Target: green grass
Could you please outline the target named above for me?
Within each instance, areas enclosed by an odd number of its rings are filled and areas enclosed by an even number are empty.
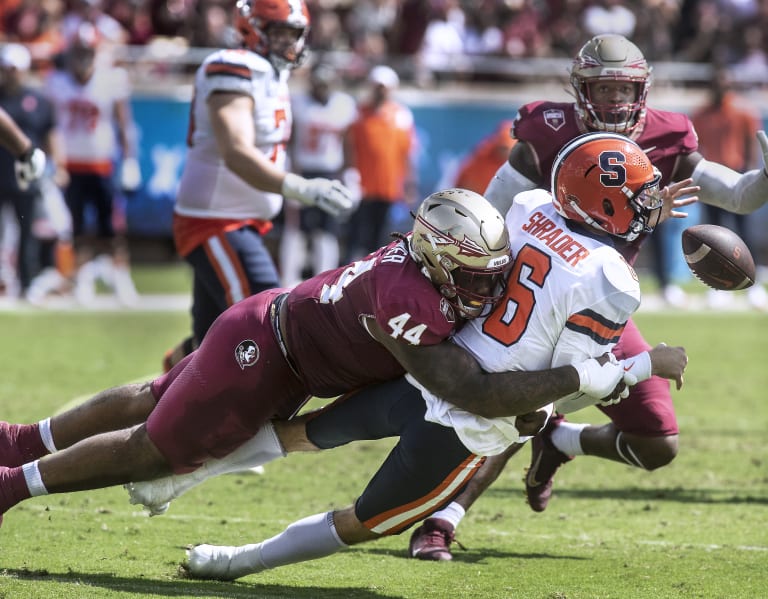
[[[327,599],[456,598],[626,599],[631,598],[758,598],[768,594],[768,409],[765,402],[768,316],[748,312],[722,314],[639,314],[637,320],[649,341],[685,345],[691,358],[684,389],[673,393],[681,427],[680,455],[670,466],[651,473],[592,458],[580,457],[558,473],[555,497],[545,513],[533,514],[523,502],[521,474],[529,459],[525,449],[467,515],[457,534],[468,551],[457,549],[453,563],[430,563],[405,559],[408,534],[349,549],[325,559],[284,567],[232,583],[198,582],[177,576],[186,544],[202,542],[237,544],[260,540],[277,533],[297,518],[352,503],[393,442],[362,443],[320,454],[296,455],[267,467],[266,475],[229,475],[203,485],[177,500],[166,515],[151,519],[129,504],[121,488],[34,498],[9,511],[0,530],[0,599],[69,599],[159,597]],[[3,375],[0,379],[0,419],[30,422],[45,417],[77,396],[157,372],[161,353],[189,329],[187,313],[0,313],[4,342]],[[601,423],[600,413],[591,409],[574,414],[575,419]]]

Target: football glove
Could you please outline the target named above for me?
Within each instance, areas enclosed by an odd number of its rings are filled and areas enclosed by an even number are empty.
[[[338,217],[346,214],[354,208],[354,203],[351,191],[339,181],[322,178],[307,179],[293,173],[286,173],[282,186],[282,195],[286,198],[297,200],[306,206],[315,206],[333,216]]]
[[[142,178],[140,168],[138,161],[135,157],[127,157],[122,160],[120,175],[120,180],[121,188],[129,193],[135,191],[141,186]]]
[[[46,163],[46,156],[42,150],[34,146],[31,147],[15,161],[15,173],[17,184],[20,190],[24,191],[30,188],[31,183],[39,179],[44,174]]]
[[[601,365],[595,357],[574,365],[578,373],[580,384],[579,391],[592,397],[599,398],[604,398],[602,405],[611,405],[620,401],[628,396],[629,390],[627,386],[616,399],[610,399],[616,387],[623,382],[628,386],[637,383],[635,376],[625,372],[623,367],[617,360],[614,355],[609,353],[607,362]]]

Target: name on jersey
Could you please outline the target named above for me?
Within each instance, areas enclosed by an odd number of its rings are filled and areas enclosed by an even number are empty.
[[[521,229],[541,241],[568,263],[574,266],[589,255],[589,250],[581,244],[540,211],[536,211],[530,218],[528,222],[522,225]]]

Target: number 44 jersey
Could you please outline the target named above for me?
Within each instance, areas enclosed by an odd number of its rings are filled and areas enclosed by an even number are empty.
[[[548,192],[539,189],[518,194],[506,217],[514,259],[504,296],[489,316],[471,321],[453,338],[455,342],[469,351],[487,371],[534,371],[580,362],[591,357],[597,357],[611,350],[618,340],[628,319],[640,305],[640,288],[635,272],[613,247],[612,238],[562,218],[555,210]],[[485,419],[463,411],[422,389],[428,405],[427,419],[455,428],[467,447],[479,455],[491,455],[502,452],[510,443],[521,441],[514,426],[514,418]],[[568,412],[596,403],[599,399],[575,394],[555,402],[559,412]]]

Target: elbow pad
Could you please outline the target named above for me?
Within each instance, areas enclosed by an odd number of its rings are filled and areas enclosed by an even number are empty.
[[[702,159],[696,166],[692,175],[693,184],[701,187],[698,197],[700,202],[727,210],[739,214],[747,214],[755,211],[768,201],[768,177],[764,169],[757,169],[741,174],[721,164]]]
[[[511,166],[507,160],[503,165],[499,168],[489,184],[484,194],[487,200],[505,217],[511,206],[514,198],[518,193],[538,188],[539,186]]]

